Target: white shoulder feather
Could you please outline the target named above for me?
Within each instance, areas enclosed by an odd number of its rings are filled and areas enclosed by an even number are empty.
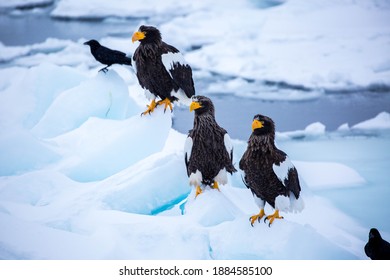
[[[224,138],[224,144],[227,151],[229,155],[230,156],[233,149],[233,147],[230,136],[229,137],[228,133],[225,133]]]
[[[280,181],[285,185],[285,181],[288,177],[289,170],[294,168],[294,166],[288,157],[287,155],[284,161],[280,163],[280,165],[273,164],[273,170],[274,172],[277,176]]]
[[[187,158],[188,161],[191,155],[192,150],[193,142],[192,138],[188,136],[185,142],[184,149],[184,153]]]
[[[162,62],[168,73],[172,76],[170,72],[173,68],[174,63],[178,63],[182,65],[187,65],[187,64],[184,59],[184,56],[179,52],[175,53],[169,52],[165,54],[164,54],[161,56],[162,60]]]

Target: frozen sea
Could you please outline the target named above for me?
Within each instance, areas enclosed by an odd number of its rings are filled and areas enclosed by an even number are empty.
[[[14,0],[0,5],[0,170],[0,259],[367,259],[363,249],[371,227],[377,227],[385,239],[390,240],[390,187],[387,175],[390,162],[390,1],[302,1],[270,1],[213,1],[181,2],[167,0],[156,4],[151,1],[132,1],[131,7],[120,1],[76,1]],[[110,47],[132,54],[138,44],[131,44],[131,36],[141,23],[158,26],[165,41],[179,48],[193,68],[197,93],[211,97],[215,104],[217,121],[228,131],[233,141],[236,168],[245,149],[253,116],[259,113],[272,117],[276,121],[277,145],[289,155],[300,173],[305,209],[299,214],[284,213],[285,219],[274,223],[270,228],[261,222],[251,228],[248,218],[259,211],[250,192],[242,183],[239,170],[219,192],[210,189],[195,199],[184,169],[183,148],[187,131],[192,128],[193,116],[186,106],[175,106],[173,113],[157,111],[151,116],[139,116],[148,102],[130,67],[113,66],[107,74],[97,72],[101,67],[82,43],[93,38]]]

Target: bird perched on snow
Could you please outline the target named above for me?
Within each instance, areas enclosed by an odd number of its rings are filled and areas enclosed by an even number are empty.
[[[365,245],[364,249],[367,256],[373,260],[390,260],[390,243],[383,239],[382,238],[379,232],[376,228],[371,228],[369,234],[369,240],[367,244]]]
[[[230,138],[226,130],[218,125],[215,119],[215,111],[213,103],[209,98],[202,96],[194,96],[190,105],[190,111],[195,111],[194,124],[193,129],[189,131],[185,144],[185,162],[190,185],[196,186],[196,192],[195,197],[201,193],[203,188],[207,186],[219,190],[218,184],[227,184],[227,171],[231,174],[237,171],[233,165],[233,147],[231,143]]]
[[[104,73],[109,70],[107,68],[114,64],[121,64],[130,65],[131,67],[132,63],[131,58],[126,56],[126,54],[122,52],[117,50],[113,50],[101,45],[98,41],[94,40],[90,40],[86,42],[85,41],[84,45],[88,45],[90,46],[90,50],[95,59],[99,62],[106,65],[107,66],[99,70],[100,71],[98,72],[103,71]]]
[[[195,95],[194,83],[192,77],[192,69],[185,61],[181,53],[174,47],[163,42],[160,31],[156,28],[152,26],[146,26],[142,25],[137,32],[132,35],[132,42],[139,41],[140,44],[135,51],[133,57],[134,70],[135,70],[139,83],[145,90],[147,97],[152,99],[151,103],[143,114],[152,113],[156,106],[164,104],[164,112],[168,106],[172,110],[172,102],[179,100],[185,103],[190,102],[190,98]],[[161,99],[156,103],[155,99],[158,97]]]
[[[260,221],[265,215],[264,221],[269,220],[269,226],[273,223],[274,219],[279,219],[284,218],[279,215],[279,211],[301,211],[303,208],[303,202],[300,195],[301,189],[296,168],[293,165],[286,154],[275,146],[275,125],[271,118],[259,114],[254,116],[252,124],[252,133],[248,141],[247,148],[242,157],[239,163],[239,167],[244,173],[243,180],[245,184],[252,192],[256,203],[260,209],[259,214],[251,216],[250,220],[252,227],[256,220]],[[274,214],[266,216],[264,208],[266,202],[275,209]]]

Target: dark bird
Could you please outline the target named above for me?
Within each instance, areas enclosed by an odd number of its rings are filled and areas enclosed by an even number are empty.
[[[100,71],[98,72],[103,71],[104,73],[109,70],[107,68],[114,64],[121,64],[130,65],[131,67],[132,63],[131,58],[126,56],[126,54],[122,52],[117,50],[113,50],[101,45],[98,41],[94,40],[90,40],[86,42],[85,41],[84,45],[88,45],[90,46],[90,50],[95,59],[99,62],[106,65],[107,66],[99,70]]]
[[[215,119],[215,111],[213,103],[209,98],[202,96],[194,96],[190,105],[190,111],[195,111],[194,124],[193,129],[189,131],[187,139],[185,143],[185,162],[190,185],[196,186],[196,193],[195,197],[201,193],[203,188],[207,186],[219,190],[218,184],[227,184],[227,171],[231,174],[237,171],[233,165],[233,147],[231,143],[230,138],[226,130],[218,125]]]
[[[244,172],[243,180],[245,184],[252,192],[256,203],[260,209],[259,214],[250,217],[250,221],[252,226],[256,220],[260,221],[265,216],[264,221],[269,220],[269,226],[273,223],[274,219],[282,219],[283,217],[279,215],[279,211],[301,211],[304,206],[300,195],[301,189],[298,177],[298,172],[286,154],[275,146],[275,125],[271,118],[259,114],[254,116],[252,124],[252,133],[248,141],[247,148],[242,157],[239,163],[239,168]],[[274,214],[266,216],[264,208],[266,202],[275,209]]]
[[[383,239],[382,238],[379,232],[376,228],[371,228],[369,234],[369,238],[368,242],[365,246],[364,249],[367,256],[373,260],[390,260],[390,243]]]
[[[178,100],[184,103],[190,103],[190,98],[195,95],[194,83],[192,77],[192,69],[184,60],[184,58],[178,49],[163,42],[160,31],[156,28],[152,26],[146,26],[142,25],[137,32],[132,35],[132,42],[139,41],[140,44],[135,51],[133,57],[133,64],[140,85],[145,91],[147,98],[152,99],[151,103],[143,114],[152,113],[156,106],[164,104],[164,112],[168,106],[172,110],[172,103]],[[155,99],[158,97],[161,99],[156,103]]]

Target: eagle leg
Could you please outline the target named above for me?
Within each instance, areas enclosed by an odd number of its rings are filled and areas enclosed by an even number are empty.
[[[141,116],[147,114],[151,114],[151,112],[153,112],[157,105],[155,101],[155,99],[153,99],[150,104],[151,105],[146,106],[148,107],[147,110],[142,113],[141,112]]]
[[[170,109],[172,113],[173,109],[171,101],[167,98],[163,99],[165,100],[161,100],[157,102],[157,106],[162,104],[166,105],[164,107],[164,114],[168,106]]]
[[[213,189],[218,189],[216,190],[220,191],[219,186],[217,181],[214,181],[213,185],[212,186]]]
[[[269,219],[269,226],[271,226],[271,225],[275,219],[283,219],[283,217],[281,216],[279,216],[279,210],[275,210],[274,214],[266,216],[266,218],[264,220],[265,223],[267,219],[268,221]]]
[[[260,221],[263,216],[264,218],[265,214],[264,209],[262,208],[259,213],[259,214],[251,216],[249,220],[250,220],[251,224],[252,228],[253,226],[253,225],[256,220]]]
[[[200,186],[198,186],[200,185],[196,186],[195,198],[200,194],[202,193],[202,190]]]

